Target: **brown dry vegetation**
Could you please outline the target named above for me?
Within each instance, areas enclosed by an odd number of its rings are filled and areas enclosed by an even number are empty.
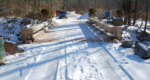
[[[111,3],[110,2],[102,1],[98,1],[92,0],[94,1],[86,0],[88,1],[82,0],[3,0],[3,1],[1,0],[0,3],[0,7],[6,7],[6,9],[8,13],[9,14],[5,14],[5,16],[11,15],[19,17],[25,17],[32,16],[31,13],[34,13],[34,15],[37,15],[36,18],[37,16],[41,17],[41,14],[37,12],[39,12],[42,8],[48,8],[53,12],[54,12],[58,9],[62,9],[66,11],[76,11],[78,13],[83,14],[89,11],[87,10],[92,7],[97,8],[101,8],[102,10],[102,8],[106,11],[108,11],[112,6],[107,7],[106,5]],[[111,4],[114,2],[112,1],[111,1],[112,3]],[[19,13],[16,13],[17,12]]]
[[[148,17],[150,19],[149,15],[146,15],[147,11],[145,11],[150,9],[146,9],[146,3],[148,3],[148,8],[149,6],[150,1],[146,0],[142,1],[138,0],[114,0],[110,1],[98,0],[0,0],[0,7],[6,7],[6,12],[2,13],[0,11],[0,16],[11,16],[22,17],[24,18],[29,17],[35,19],[43,19],[47,18],[42,14],[40,13],[41,9],[45,8],[49,8],[52,14],[52,16],[48,18],[50,18],[54,15],[56,10],[59,9],[61,9],[67,11],[76,11],[77,14],[83,14],[88,12],[89,8],[96,8],[97,12],[97,15],[99,19],[103,19],[106,17],[98,15],[103,12],[109,12],[111,10],[115,10],[119,9],[124,11],[123,17],[124,15],[125,17],[124,25],[125,24],[126,24],[130,25],[131,21],[130,22],[131,18],[133,18],[135,23],[135,19],[137,19],[137,17],[136,16],[138,16],[138,18],[142,18],[140,17],[144,16],[143,20],[148,20],[144,18]],[[134,15],[137,14],[136,15],[135,17]]]

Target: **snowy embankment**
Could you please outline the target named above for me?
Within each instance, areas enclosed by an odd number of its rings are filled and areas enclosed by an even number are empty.
[[[10,55],[6,57],[7,59],[5,65],[0,66],[0,79],[5,80],[146,80],[150,78],[148,74],[150,74],[149,68],[150,64],[150,59],[144,60],[134,54],[132,48],[126,48],[120,47],[121,43],[117,44],[111,41],[107,42],[107,38],[98,31],[95,30],[95,28],[86,23],[85,24],[85,20],[73,20],[76,18],[68,19],[58,19],[56,20],[57,24],[53,28],[49,30],[49,35],[53,34],[53,36],[48,36],[42,35],[44,36],[40,38],[52,38],[51,42],[43,43],[29,44],[19,45],[19,48],[23,48],[25,51],[22,53],[18,53],[14,55]],[[78,18],[77,16],[76,19]]]
[[[21,29],[27,27],[31,27],[31,26],[39,23],[43,21],[34,20],[29,18],[25,18],[13,17],[5,17],[7,18],[3,17],[1,18],[0,19],[0,37],[1,35],[4,39],[4,41],[15,42],[17,43],[21,42]]]
[[[78,20],[87,19],[89,17],[89,13],[85,13],[85,14],[79,17]]]
[[[119,26],[117,27],[122,27],[122,40],[130,40],[138,42],[141,42],[146,44],[150,44],[150,35],[149,35],[148,36],[143,38],[139,35],[143,33],[141,32],[144,31],[144,27],[145,23],[143,20],[143,24],[141,28],[140,29],[141,21],[140,19],[136,21],[136,26],[132,25],[129,26],[125,25]],[[111,23],[109,23],[113,21],[111,19],[107,20],[109,19],[102,19],[99,21],[106,23],[104,24],[109,24],[114,25]],[[147,33],[150,34],[150,27],[149,20],[147,26],[146,31]]]

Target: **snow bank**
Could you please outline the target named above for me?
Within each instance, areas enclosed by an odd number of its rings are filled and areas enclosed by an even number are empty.
[[[2,17],[1,19],[0,17],[0,37],[1,35],[4,39],[4,41],[21,42],[20,41],[20,39],[19,39],[21,36],[21,29],[27,27],[27,28],[31,27],[31,26],[41,22],[42,21],[35,20],[28,18],[25,19],[17,17],[18,18],[14,17],[5,17],[7,18]],[[26,22],[29,21],[28,23]]]
[[[133,41],[141,42],[140,40],[144,39],[144,41],[141,41],[145,43],[148,43],[149,45],[150,41],[148,39],[150,38],[150,36],[146,37],[146,39],[142,38],[142,37],[140,37],[140,34],[143,31],[143,29],[139,29],[139,27],[136,27],[136,26],[130,26],[128,28],[122,31],[122,40],[133,40]],[[146,30],[147,33],[149,30]],[[146,40],[147,39],[147,40]]]
[[[75,13],[77,12],[73,11],[69,13],[71,14],[69,15],[73,16],[74,15],[76,17],[80,17],[81,15]]]
[[[79,19],[77,20],[86,19],[89,17],[89,13],[85,13],[85,14],[78,18]]]
[[[138,27],[133,26],[129,26],[127,29],[122,31],[122,40],[128,40],[139,41],[136,36],[137,35],[136,32],[138,28]]]

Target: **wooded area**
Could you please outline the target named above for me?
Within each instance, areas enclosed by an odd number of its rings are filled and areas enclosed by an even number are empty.
[[[26,14],[31,11],[37,11],[43,8],[50,8],[50,10],[54,11],[58,9],[62,9],[68,11],[75,11],[83,14],[84,12],[85,14],[85,10],[87,12],[89,8],[93,8],[91,7],[96,8],[103,9],[104,11],[108,11],[116,7],[117,5],[116,3],[112,1],[108,1],[94,0],[86,0],[88,1],[84,0],[18,0],[20,1],[16,0],[0,0],[0,7],[6,7],[7,10],[11,12],[13,12],[14,9],[19,8],[24,11],[22,12],[25,14]],[[113,5],[115,4],[116,6]]]
[[[89,8],[95,8],[100,12],[109,12],[111,10],[116,10],[118,9],[123,10],[125,19],[124,21],[124,25],[125,24],[131,25],[131,18],[133,18],[133,25],[134,25],[137,18],[142,18],[144,20],[150,19],[149,18],[148,14],[149,10],[149,1],[147,0],[106,0],[108,1],[102,0],[0,0],[0,7],[6,7],[8,14],[15,15],[15,13],[14,13],[16,9],[20,9],[22,12],[22,13],[21,17],[25,17],[27,15],[32,12],[33,14],[33,12],[35,13],[39,11],[43,8],[49,8],[54,14],[57,9],[61,9],[67,11],[76,11],[76,13],[83,14],[88,12]]]

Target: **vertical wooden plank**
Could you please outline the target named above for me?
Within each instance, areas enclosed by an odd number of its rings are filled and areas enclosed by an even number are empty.
[[[3,37],[0,37],[0,64],[4,63],[6,60],[5,50],[4,45]]]

